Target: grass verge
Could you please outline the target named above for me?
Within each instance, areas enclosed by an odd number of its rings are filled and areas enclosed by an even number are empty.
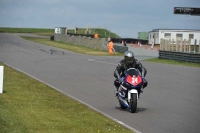
[[[0,132],[3,133],[13,132],[18,133],[42,133],[46,132],[51,133],[64,133],[68,132],[73,133],[81,132],[82,133],[107,132],[114,133],[115,132],[122,133],[120,132],[127,133],[133,132],[132,131],[109,119],[101,114],[82,104],[53,89],[46,85],[41,83],[38,81],[1,63],[0,64],[2,66],[4,66],[4,93],[0,95]]]
[[[99,56],[121,56],[124,54],[116,52],[113,54],[111,55],[107,52],[109,51],[104,51],[96,50],[91,48],[80,46],[75,45],[71,44],[68,44],[60,42],[52,41],[49,39],[44,38],[30,37],[20,36],[24,39],[35,42],[51,46],[67,50],[83,54],[85,54]]]
[[[144,61],[153,62],[160,63],[169,64],[178,65],[185,66],[196,67],[200,68],[200,63],[196,63],[184,62],[173,60],[161,59],[157,58],[153,58],[151,59],[147,59]]]
[[[22,36],[21,37],[27,40],[32,41],[39,43],[44,44],[51,46],[60,48],[79,53],[92,55],[101,56],[123,56],[123,54],[121,53],[117,53],[117,52],[112,55],[109,54],[108,51],[102,51],[89,48],[81,46],[74,45],[72,44],[68,44],[60,42],[51,41],[48,39],[32,37],[28,37]],[[161,59],[157,58],[150,58],[152,59],[147,59],[144,61],[152,62],[168,64],[179,65],[183,66],[198,67],[200,68],[200,64],[198,63],[183,62],[174,60]]]

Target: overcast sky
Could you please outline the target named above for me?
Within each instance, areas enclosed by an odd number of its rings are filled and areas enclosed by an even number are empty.
[[[105,28],[114,32],[120,36],[124,37],[137,38],[138,32],[145,31],[150,31],[153,29],[161,28],[176,29],[200,29],[200,16],[176,15],[173,14],[173,7],[196,7],[200,8],[200,0],[0,0],[0,27],[8,27],[31,28],[45,28],[66,27],[69,29],[74,29],[75,25],[77,27],[85,28],[87,25],[92,28]]]

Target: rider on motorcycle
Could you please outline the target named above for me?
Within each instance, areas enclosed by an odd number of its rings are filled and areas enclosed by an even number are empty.
[[[145,77],[147,72],[147,71],[138,60],[134,58],[134,53],[131,51],[126,51],[124,54],[124,59],[119,62],[114,72],[114,77],[117,79],[114,81],[115,93],[117,97],[118,95],[118,89],[122,81],[121,77],[122,78],[124,75],[125,77],[124,71],[130,68],[135,68],[139,70],[141,74],[142,77]],[[148,82],[147,81],[143,84],[143,88],[145,88],[147,86]],[[138,91],[139,95],[141,91],[142,93],[142,89],[139,93]]]

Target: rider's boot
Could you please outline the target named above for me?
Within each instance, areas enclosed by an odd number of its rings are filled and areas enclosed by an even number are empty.
[[[143,90],[146,86],[147,88],[148,83],[149,82],[145,80],[143,86],[142,90],[141,88],[141,93],[143,93]]]
[[[115,95],[117,98],[119,93],[118,92],[118,86],[117,88],[114,84],[114,89]]]

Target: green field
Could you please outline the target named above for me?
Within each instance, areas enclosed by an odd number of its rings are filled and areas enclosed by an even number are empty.
[[[54,33],[54,29],[49,29],[35,28],[12,28],[0,27],[0,32],[7,33]]]
[[[54,29],[52,28],[53,29],[32,28],[18,28],[4,27],[0,27],[0,34],[1,32],[4,33],[35,33],[40,35],[44,35],[51,36],[54,34]],[[90,35],[94,35],[95,33],[99,34],[99,38],[105,38],[109,37],[116,38],[121,38],[116,34],[114,33],[107,30],[108,29],[93,28],[88,29],[91,31]],[[84,36],[85,32],[85,28],[78,28],[78,34],[83,34]],[[74,35],[75,30],[73,29],[68,29],[68,33],[73,33]]]

